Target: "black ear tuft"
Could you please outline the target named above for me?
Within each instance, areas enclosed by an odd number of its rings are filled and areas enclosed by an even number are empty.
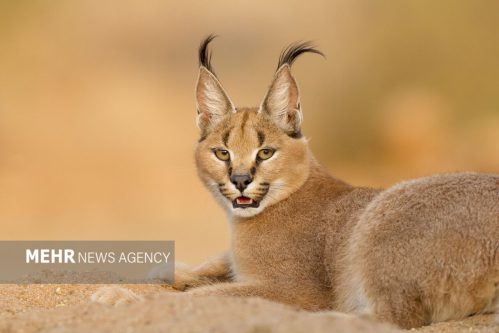
[[[209,43],[215,38],[217,37],[216,35],[212,34],[211,34],[205,38],[200,44],[198,52],[199,60],[199,65],[204,67],[209,70],[213,75],[215,73],[214,72],[211,65],[211,57],[212,55],[208,47]]]
[[[313,53],[321,55],[325,58],[325,55],[320,51],[315,48],[309,40],[305,42],[299,42],[291,44],[283,50],[279,58],[277,69],[279,69],[282,65],[287,64],[291,66],[297,57],[304,53]]]

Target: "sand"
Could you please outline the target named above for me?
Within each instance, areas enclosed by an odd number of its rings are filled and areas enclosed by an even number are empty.
[[[90,302],[89,297],[101,285],[40,285],[0,285],[0,332],[137,332],[251,332],[256,333],[289,332],[397,332],[400,331],[388,325],[352,316],[338,316],[331,313],[310,313],[291,307],[256,298],[210,297],[197,297],[173,291],[167,287],[159,285],[128,285],[124,286],[145,297],[143,301],[117,306],[104,305]],[[493,315],[483,315],[469,318],[465,320],[434,324],[417,330],[423,332],[499,332],[499,326]]]

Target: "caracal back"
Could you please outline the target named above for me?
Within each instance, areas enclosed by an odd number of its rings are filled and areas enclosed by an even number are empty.
[[[499,305],[499,176],[468,173],[434,176],[401,183],[379,194],[366,208],[353,229],[342,264],[344,268],[337,281],[340,292],[337,302],[340,310],[374,314],[376,318],[396,323],[403,327],[415,327],[434,322],[463,318],[473,314],[498,311]]]

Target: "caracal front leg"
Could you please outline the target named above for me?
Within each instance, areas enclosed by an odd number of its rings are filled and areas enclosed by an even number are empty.
[[[219,283],[231,281],[231,267],[229,254],[228,252],[211,259],[193,268],[183,264],[176,265],[175,272],[174,281],[172,285],[173,288],[181,291],[192,288]],[[142,296],[138,295],[129,289],[115,285],[101,287],[91,295],[91,301],[111,305],[119,305],[143,300]],[[166,274],[167,270],[159,269],[151,273],[151,277],[160,279],[164,279]]]
[[[197,266],[191,267],[181,264],[175,266],[175,272],[174,281],[172,285],[175,289],[182,291],[188,289],[195,288],[206,285],[232,281],[231,261],[229,253],[227,251],[221,255],[210,259],[203,263]]]

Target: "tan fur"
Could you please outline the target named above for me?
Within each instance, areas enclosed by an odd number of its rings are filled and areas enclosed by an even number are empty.
[[[301,120],[298,88],[288,66],[284,65],[277,73],[260,108],[220,109],[203,111],[216,113],[216,121],[202,129],[203,137],[196,149],[195,156],[199,176],[227,212],[231,231],[230,255],[198,269],[199,281],[207,280],[212,285],[193,289],[188,292],[200,295],[258,296],[312,310],[335,310],[371,315],[407,328],[445,320],[462,318],[473,314],[497,310],[499,274],[499,176],[470,173],[439,175],[400,183],[386,190],[354,187],[329,175],[315,160],[304,137],[294,139],[290,133],[298,131]],[[231,172],[249,172],[255,165],[256,152],[264,145],[277,149],[275,155],[257,165],[253,181],[242,193],[229,180]],[[259,208],[233,208],[232,201],[243,194],[260,202]],[[229,150],[231,158],[229,163],[217,159],[212,150],[218,148]],[[217,284],[211,282],[227,275],[232,270],[233,281]],[[267,195],[258,188],[261,183],[270,183]],[[219,100],[230,101],[222,88],[215,94],[224,96]],[[259,145],[258,132],[264,133],[265,143]],[[198,90],[198,98],[207,94]],[[275,96],[286,99],[281,104]]]
[[[193,288],[188,293],[199,295],[257,296],[311,310],[333,310],[368,315],[407,328],[499,310],[499,175],[469,173],[440,175],[403,182],[385,190],[354,187],[331,176],[314,158],[304,137],[299,136],[302,114],[298,87],[288,64],[283,64],[277,72],[260,108],[235,108],[216,77],[202,66],[197,86],[198,124],[201,130],[201,138],[194,155],[200,178],[227,212],[231,234],[230,251],[197,267],[178,269],[174,285],[179,289]],[[233,174],[252,174],[252,180],[242,192],[229,178]],[[243,195],[259,203],[258,207],[237,208],[231,202]],[[276,150],[271,158],[257,163],[256,157],[259,150],[268,147]],[[230,152],[230,161],[219,160],[214,153],[218,148]],[[107,291],[95,299],[112,299]]]
[[[184,264],[178,265],[175,266],[175,279],[172,285],[172,287],[178,290],[183,291],[187,289],[217,283],[231,281],[233,277],[230,266],[230,260],[229,253],[224,253],[222,256],[216,257],[210,259],[198,266],[190,267]]]
[[[118,286],[112,285],[114,286],[107,286],[99,288],[96,292],[91,295],[90,300],[93,302],[115,306],[118,306],[138,302],[144,300],[142,296],[138,295],[132,291],[128,289]]]

